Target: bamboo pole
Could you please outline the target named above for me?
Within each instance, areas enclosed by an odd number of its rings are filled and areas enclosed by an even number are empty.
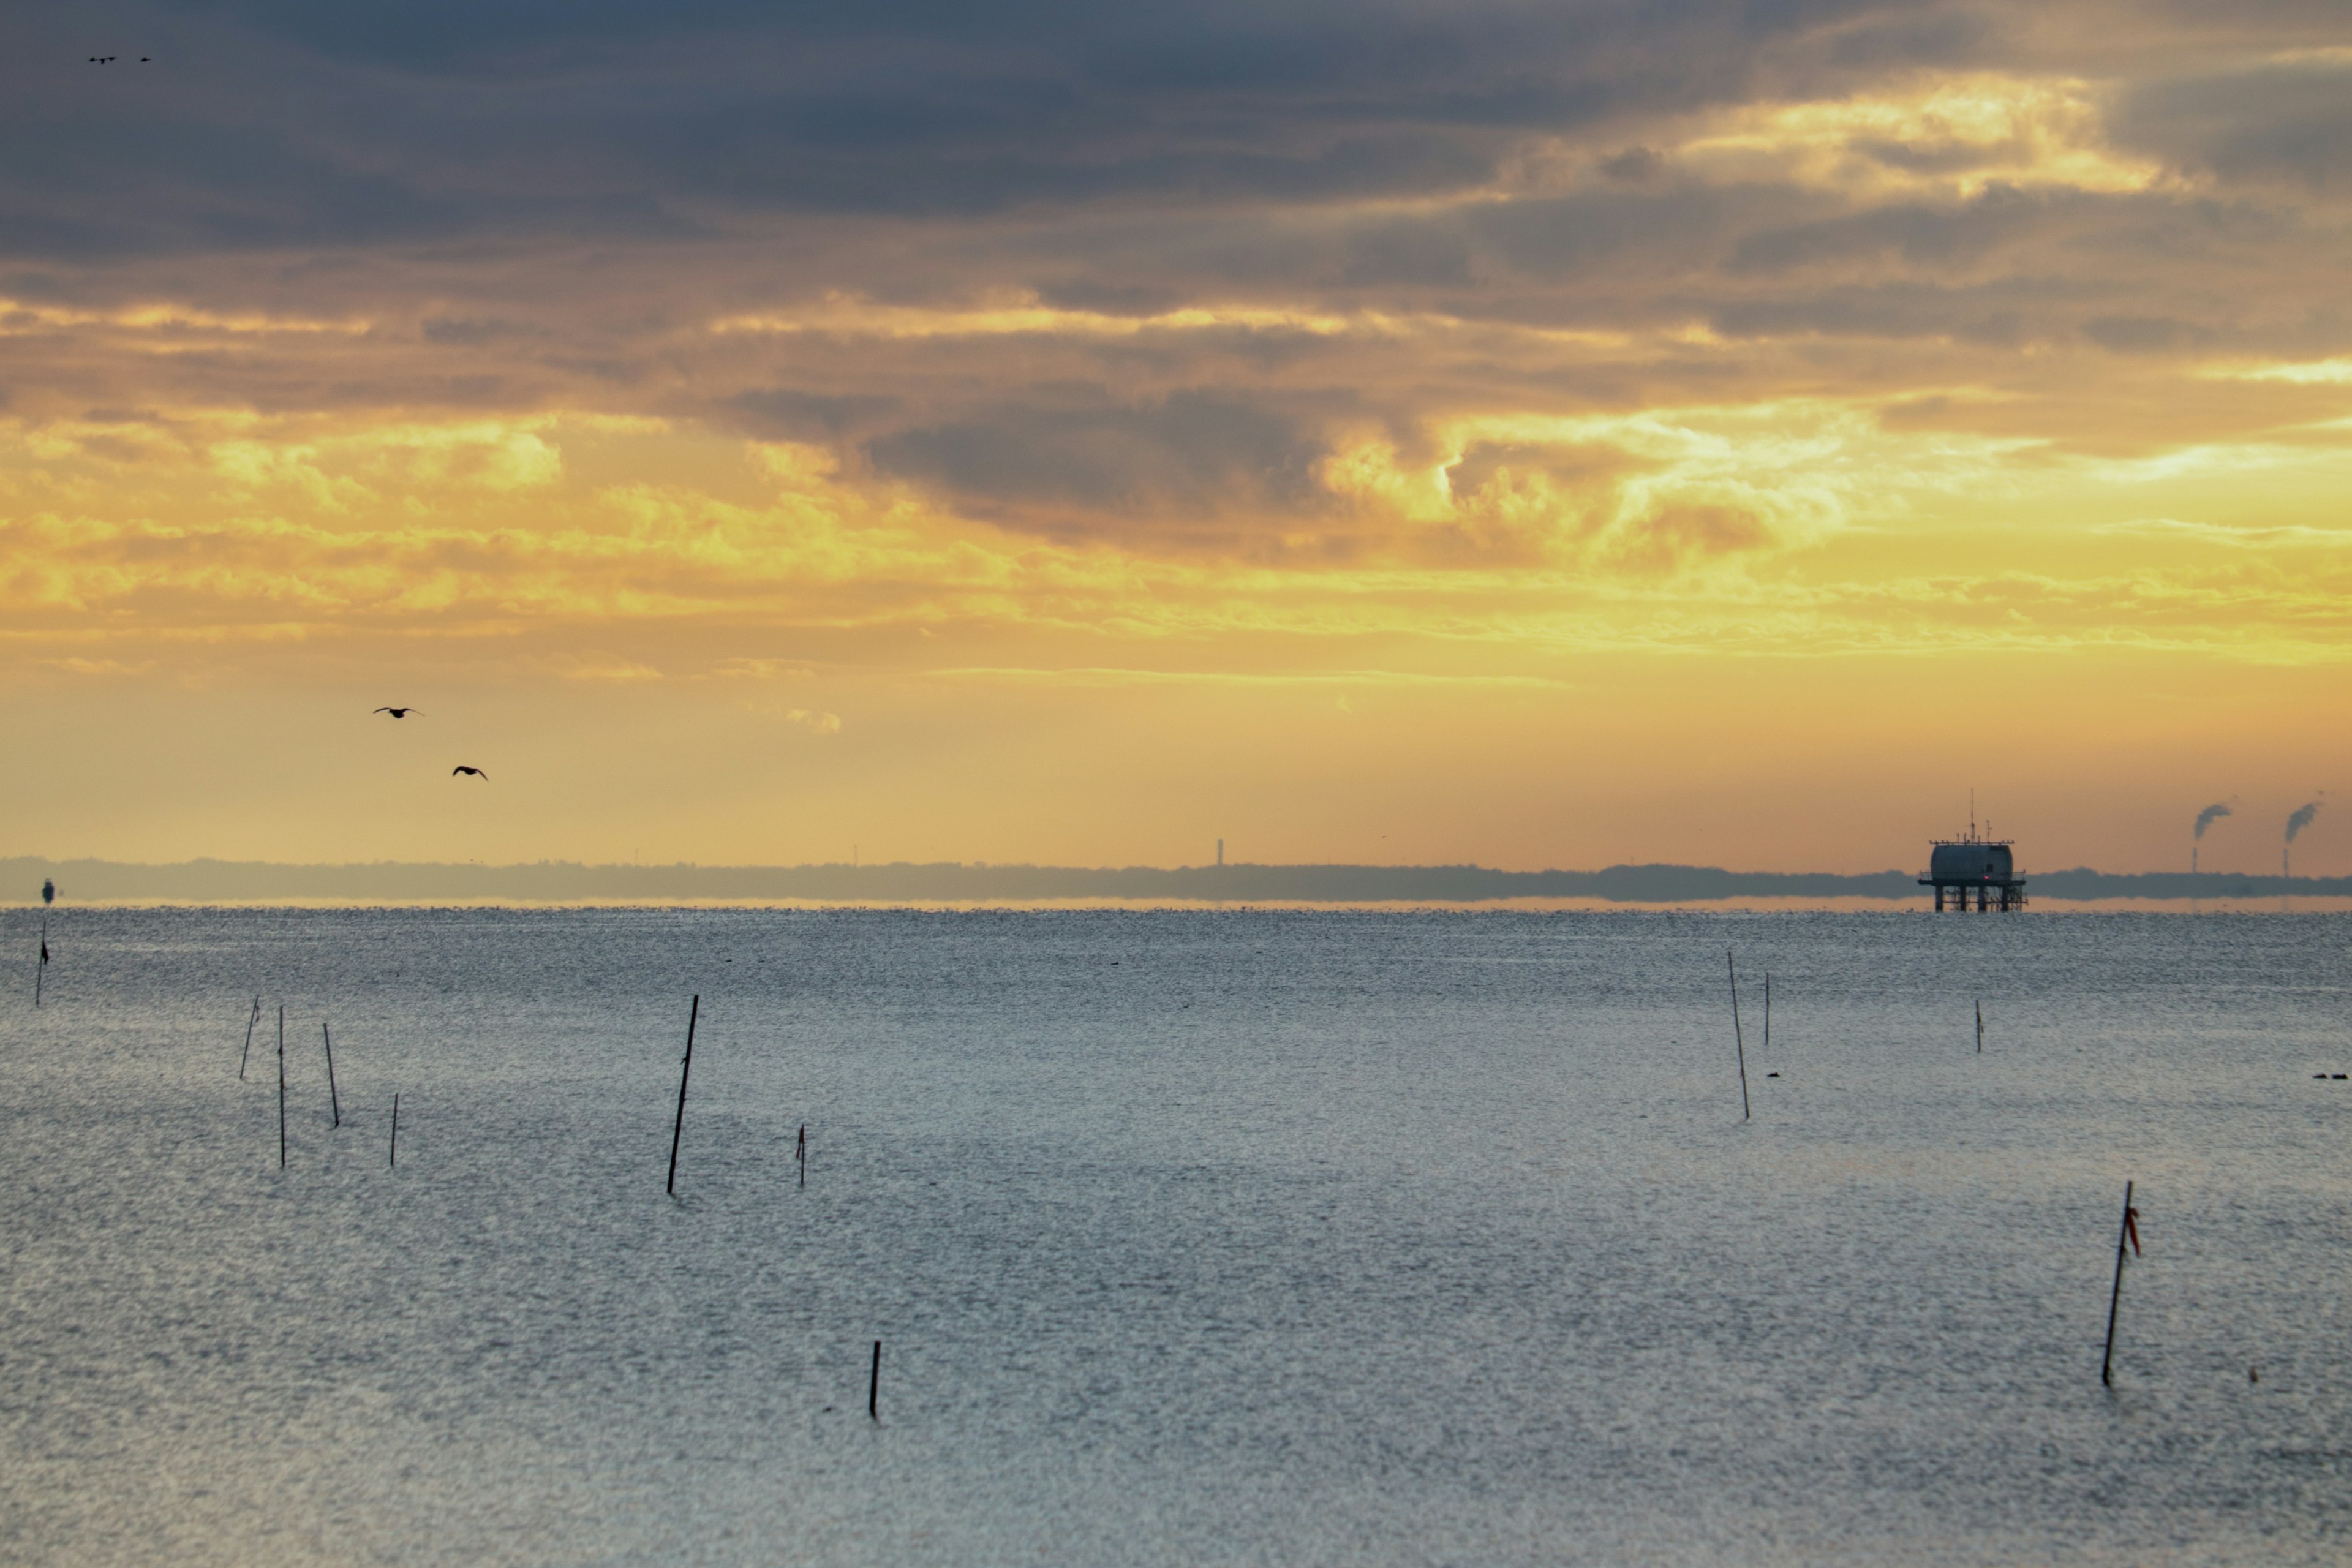
[[[284,1009],[282,1004],[278,1010],[278,1114],[281,1171],[285,1168],[287,1160],[286,1126],[286,1090],[283,1029],[284,1022]]]
[[[1741,1035],[1736,974],[1731,952],[1727,949],[1727,967],[1730,984],[1731,997],[1743,1107],[1743,1121],[1750,1119],[1748,1088],[1744,1061],[1744,1040]]]
[[[245,1081],[252,1033],[260,1015],[258,998],[257,994],[253,1000],[248,1020],[248,1026],[240,1058],[239,1080]]]
[[[666,1192],[674,1196],[675,1178],[682,1126],[696,1025],[698,1020],[698,994],[695,994],[692,1004],[685,1054],[683,1058],[680,1086]]]
[[[331,1050],[331,1038],[328,1024],[322,1019],[322,1037],[325,1043],[326,1063],[331,1092],[331,1107],[333,1127],[340,1129],[339,1096],[336,1089]]]
[[[2126,1241],[2137,1250],[2136,1211],[2132,1203],[2134,1184],[2127,1180],[2122,1218],[2119,1228],[2105,1344],[2101,1373],[2103,1385],[2112,1386],[2112,1357],[2117,1322],[2121,1280],[2124,1273]]]

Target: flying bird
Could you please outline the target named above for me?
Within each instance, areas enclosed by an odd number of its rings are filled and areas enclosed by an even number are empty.
[[[468,775],[478,777],[487,781],[488,775],[484,771],[473,766],[461,764],[454,768],[451,776]]]
[[[379,713],[388,713],[396,720],[404,719],[411,713],[420,711],[411,707],[381,707],[373,712]]]

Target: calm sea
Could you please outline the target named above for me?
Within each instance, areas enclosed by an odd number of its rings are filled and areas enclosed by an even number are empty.
[[[53,1564],[1280,1564],[2341,1563],[2352,1556],[2351,1081],[2351,969],[2345,917],[653,910],[73,910],[52,915],[43,1006],[32,1007],[37,910],[1,919],[0,1558]],[[2125,1271],[2112,1391],[2098,1377],[2126,1180],[2146,1250]],[[690,996],[702,998],[673,1196],[665,1195]],[[1752,1119],[1743,1120],[1725,952],[1736,954]],[[278,1009],[284,1005],[286,1167],[279,1170]],[[883,1341],[878,1424],[866,1415],[874,1342]]]

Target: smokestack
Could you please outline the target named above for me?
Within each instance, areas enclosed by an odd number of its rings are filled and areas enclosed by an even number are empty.
[[[2315,816],[2322,805],[2317,799],[2304,805],[2292,813],[2286,822],[2282,854],[2282,876],[2290,876],[2289,847]]]
[[[2196,817],[2192,843],[2192,875],[2198,870],[2198,845],[2213,821],[2233,815],[2231,808],[2228,803],[2216,803],[2202,808]]]

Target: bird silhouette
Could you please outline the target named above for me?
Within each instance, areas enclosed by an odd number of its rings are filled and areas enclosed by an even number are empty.
[[[388,713],[396,720],[404,719],[411,713],[421,711],[411,707],[381,707],[373,712],[379,713]]]
[[[473,766],[461,764],[454,768],[451,776],[468,775],[478,777],[487,781],[488,775],[484,771]]]

